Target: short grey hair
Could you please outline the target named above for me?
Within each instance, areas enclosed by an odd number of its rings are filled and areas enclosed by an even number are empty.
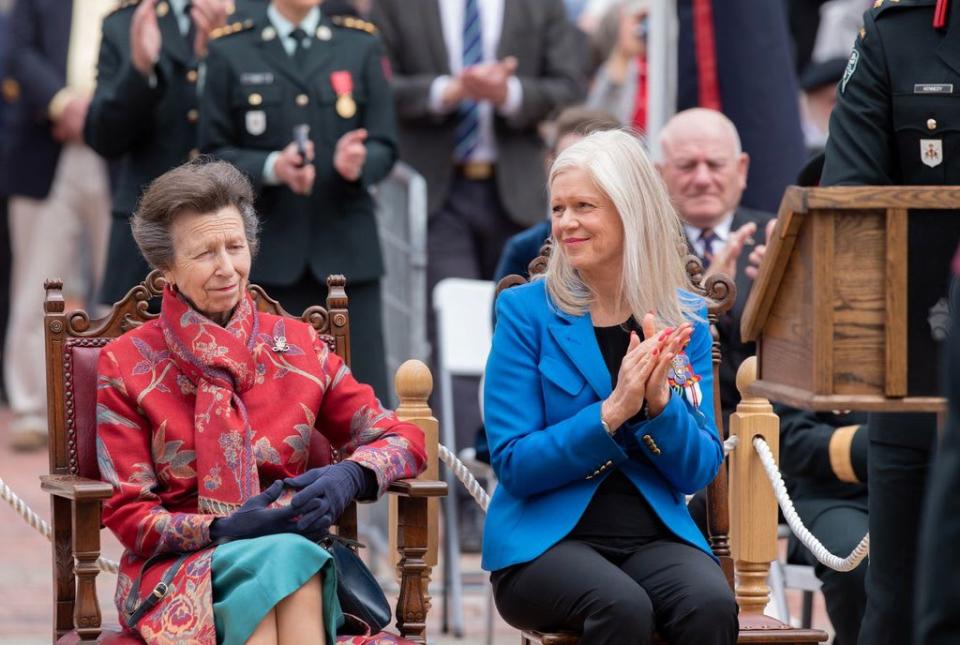
[[[681,111],[670,118],[661,130],[657,139],[658,161],[666,161],[665,146],[669,146],[670,141],[678,132],[690,129],[698,130],[706,127],[717,126],[728,131],[731,137],[733,145],[732,153],[737,157],[743,152],[741,139],[735,124],[723,113],[713,109],[697,107]]]
[[[172,222],[182,213],[212,214],[232,205],[241,215],[251,256],[255,256],[259,247],[259,220],[254,207],[254,193],[250,181],[239,169],[224,161],[214,161],[206,157],[201,157],[165,173],[151,182],[141,198],[131,221],[132,233],[141,253],[152,268],[166,270],[172,267],[175,257],[175,247],[171,233]]]

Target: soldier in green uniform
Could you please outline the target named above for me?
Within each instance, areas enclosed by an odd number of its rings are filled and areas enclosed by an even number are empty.
[[[838,88],[838,101],[831,118],[821,185],[957,185],[960,178],[960,15],[947,20],[947,10],[960,11],[958,3],[945,0],[880,0],[864,15],[864,23]],[[867,586],[868,602],[859,642],[865,645],[903,644],[911,642],[914,624],[912,607],[917,556],[917,542],[928,461],[935,442],[936,418],[931,414],[873,414],[869,421],[869,516],[871,547]],[[909,380],[916,369],[935,375],[942,348],[930,341],[930,329],[911,312],[907,341],[910,346]],[[909,243],[917,262],[936,244],[956,245],[956,231],[945,217],[938,218],[936,226],[910,227]],[[923,298],[936,302],[947,295],[947,266],[938,271],[927,267],[922,279],[910,280],[910,309]],[[908,275],[925,268],[910,266]]]
[[[197,101],[198,62],[205,49],[210,32],[222,26],[230,15],[236,17],[261,14],[266,6],[262,0],[239,0],[236,10],[232,1],[224,0],[122,0],[117,9],[104,19],[96,87],[85,122],[84,141],[104,158],[119,160],[119,171],[112,185],[112,221],[106,270],[99,294],[100,302],[110,304],[123,297],[128,290],[144,278],[148,269],[132,238],[129,222],[143,188],[164,172],[183,163],[196,154],[196,129],[199,117]]]
[[[199,131],[200,148],[238,166],[250,177],[258,192],[257,207],[262,219],[261,248],[251,276],[290,312],[301,312],[305,306],[323,302],[327,274],[345,273],[351,314],[352,365],[358,379],[371,384],[380,397],[387,395],[380,305],[380,279],[384,268],[369,187],[388,174],[397,157],[393,98],[385,76],[390,72],[373,26],[354,17],[328,18],[321,13],[318,0],[273,0],[260,19],[228,26],[211,42],[205,67]],[[294,128],[302,133],[307,126],[309,141],[298,147]]]

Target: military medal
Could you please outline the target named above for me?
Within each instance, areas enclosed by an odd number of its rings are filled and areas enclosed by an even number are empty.
[[[331,84],[338,98],[335,107],[337,114],[344,119],[349,119],[355,116],[357,107],[355,102],[352,96],[353,84],[351,73],[346,70],[332,72],[330,76]]]
[[[940,165],[943,160],[943,148],[941,139],[920,139],[921,160],[924,165],[933,168]]]
[[[676,392],[682,395],[693,408],[698,410],[702,401],[702,392],[699,383],[701,378],[693,372],[690,360],[686,353],[679,353],[671,360],[671,369],[668,373],[668,385]]]

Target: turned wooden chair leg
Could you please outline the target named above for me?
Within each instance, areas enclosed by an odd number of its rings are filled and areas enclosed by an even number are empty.
[[[75,501],[73,505],[73,552],[76,563],[75,568],[77,583],[77,593],[74,611],[74,621],[81,643],[95,643],[101,633],[101,614],[96,593],[96,577],[99,572],[97,562],[100,556],[100,529],[101,509],[99,500],[91,501]]]
[[[427,498],[398,497],[398,522],[397,539],[400,556],[399,567],[401,574],[401,583],[397,609],[396,624],[401,636],[418,643],[426,643],[426,618],[428,603],[423,582],[429,575],[430,568],[424,560],[427,550]]]

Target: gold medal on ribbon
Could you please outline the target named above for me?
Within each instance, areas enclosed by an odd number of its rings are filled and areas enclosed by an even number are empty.
[[[330,78],[332,87],[337,97],[335,108],[338,115],[344,119],[349,119],[355,116],[357,109],[356,102],[352,96],[353,84],[353,80],[350,71],[341,70],[331,73]]]
[[[336,102],[336,112],[341,118],[348,119],[352,118],[356,113],[356,104],[351,95],[341,95]]]

